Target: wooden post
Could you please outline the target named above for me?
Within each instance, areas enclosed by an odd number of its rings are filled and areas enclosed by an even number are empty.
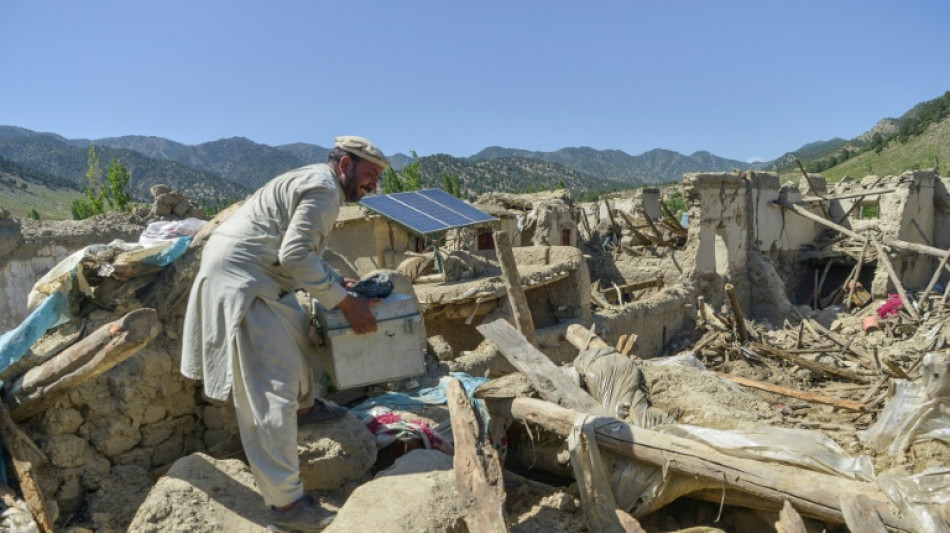
[[[740,339],[743,342],[747,341],[749,337],[745,325],[744,317],[735,292],[734,287],[730,282],[725,285],[725,291],[730,302],[731,308],[735,317],[736,328]]]
[[[454,458],[453,462],[456,479],[457,501],[458,509],[471,533],[492,533],[509,531],[505,510],[505,492],[502,469],[497,454],[492,446],[482,438],[478,420],[464,389],[458,379],[453,378],[447,385],[446,394],[454,440]]]
[[[532,345],[537,345],[536,335],[533,321],[512,249],[510,238],[505,230],[494,231],[494,238],[498,258],[501,265],[502,274],[506,287],[517,327]]]
[[[869,236],[866,232],[864,244],[863,243],[859,257],[852,275],[848,279],[845,283],[848,283],[848,291],[846,303],[846,309],[850,311],[852,304],[852,298],[859,279],[863,262],[870,240]]]
[[[940,277],[945,266],[950,258],[950,250],[948,250],[941,260],[937,267],[933,276],[918,301],[918,306],[923,306],[927,298],[933,289]]]
[[[0,435],[4,444],[11,456],[14,468],[20,483],[20,488],[26,503],[41,533],[55,533],[48,515],[45,498],[33,470],[32,462],[27,459],[21,444],[29,439],[15,425],[6,406],[0,403]]]
[[[885,251],[880,243],[873,241],[878,253],[878,260],[883,263],[904,304],[904,307],[915,320],[919,320],[920,318],[913,306],[913,302],[909,299],[902,284],[895,271]]]

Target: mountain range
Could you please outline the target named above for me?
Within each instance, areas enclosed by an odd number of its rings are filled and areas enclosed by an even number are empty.
[[[842,164],[878,172],[900,172],[907,168],[889,168],[888,160],[900,161],[894,165],[918,165],[950,157],[950,148],[940,132],[950,129],[950,92],[916,106],[899,118],[884,118],[869,131],[851,140],[837,138],[809,143],[772,161],[751,163],[719,157],[703,150],[687,156],[671,150],[656,149],[634,156],[619,150],[598,150],[588,147],[572,147],[546,152],[491,146],[467,158],[438,153],[417,158],[425,187],[441,186],[445,176],[458,176],[462,191],[472,197],[487,191],[524,192],[566,186],[581,198],[644,185],[680,182],[684,173],[701,171],[768,170],[798,172],[796,160],[804,161],[810,172],[824,172],[837,177],[836,169]],[[88,148],[94,145],[104,168],[115,158],[131,172],[133,196],[140,201],[150,201],[149,188],[156,184],[165,184],[200,200],[215,201],[240,199],[280,173],[309,163],[325,161],[330,149],[303,142],[270,147],[239,136],[190,146],[160,137],[134,135],[96,139],[68,139],[57,134],[38,132],[15,126],[0,126],[0,177],[7,176],[6,184],[13,183],[9,169],[12,165],[21,170],[15,186],[27,190],[32,184],[59,189],[67,186],[81,192],[86,186]],[[912,156],[888,156],[931,131],[937,138],[920,144]],[[414,158],[401,153],[390,156],[396,171],[413,162]]]

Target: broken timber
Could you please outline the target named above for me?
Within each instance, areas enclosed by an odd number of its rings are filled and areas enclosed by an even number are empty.
[[[496,451],[485,440],[479,437],[481,433],[478,420],[463,387],[458,379],[452,379],[447,386],[446,393],[454,440],[454,467],[458,498],[457,507],[471,533],[488,533],[509,531],[505,511],[505,492],[502,469]]]
[[[161,324],[155,309],[137,309],[116,321],[106,324],[41,365],[35,367],[13,382],[4,400],[10,409],[12,418],[17,421],[23,420],[42,411],[62,394],[66,393],[81,384],[102,374],[131,356],[147,344],[161,332]]]
[[[522,284],[521,279],[513,253],[510,240],[506,231],[500,230],[493,234],[497,253],[515,320],[518,328],[531,344],[537,345],[535,328]]]
[[[476,328],[484,337],[492,342],[518,371],[525,375],[543,398],[554,403],[586,413],[601,415],[607,415],[606,409],[591,396],[578,386],[543,353],[533,346],[513,327],[502,318],[492,322],[480,325]]]
[[[24,500],[34,518],[40,533],[54,533],[48,514],[46,502],[33,467],[33,462],[26,457],[26,451],[23,447],[24,443],[28,447],[35,447],[31,440],[19,430],[13,421],[8,410],[5,405],[0,404],[0,436],[12,459],[13,465],[19,481]]]
[[[911,531],[910,526],[900,517],[886,495],[872,484],[792,466],[729,456],[694,441],[641,428],[609,418],[603,418],[604,424],[595,429],[596,442],[602,449],[649,464],[661,467],[666,471],[708,480],[725,487],[727,491],[737,491],[780,505],[787,499],[801,514],[841,525],[845,520],[839,501],[841,495],[865,495],[887,528],[898,531]],[[579,413],[544,401],[528,398],[488,399],[489,410],[499,415],[533,423],[564,437],[570,434]]]

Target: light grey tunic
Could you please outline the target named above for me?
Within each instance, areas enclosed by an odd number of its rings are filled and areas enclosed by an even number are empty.
[[[303,288],[326,308],[334,308],[347,294],[339,283],[341,276],[321,259],[338,214],[343,197],[338,180],[327,164],[315,164],[288,172],[273,179],[256,192],[212,234],[204,249],[200,269],[190,293],[183,332],[182,374],[190,378],[203,380],[206,395],[217,400],[227,400],[233,378],[232,361],[240,327],[245,318],[253,324],[253,317],[246,315],[256,298],[274,301],[289,292]],[[269,358],[297,356],[272,352],[259,355],[263,363]],[[288,329],[297,328],[298,324],[287,324]]]

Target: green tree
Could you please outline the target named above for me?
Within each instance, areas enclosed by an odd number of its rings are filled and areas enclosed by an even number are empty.
[[[460,180],[457,174],[453,173],[443,173],[442,175],[443,189],[450,194],[458,198],[462,198]]]
[[[382,192],[385,194],[414,191],[423,188],[423,179],[420,167],[421,163],[416,152],[411,150],[413,161],[397,172],[390,167],[384,172],[383,177]]]
[[[106,188],[102,183],[102,173],[99,156],[96,152],[94,146],[90,146],[88,151],[86,176],[87,180],[86,198],[75,199],[71,207],[72,214],[75,219],[83,219],[105,213],[107,209],[122,212],[130,212],[133,206],[129,189],[131,177],[126,168],[116,159],[111,160],[107,177],[108,183]]]
[[[664,202],[669,210],[676,216],[685,211],[686,211],[686,202],[681,192],[677,190],[672,193]]]
[[[113,210],[126,213],[131,211],[132,205],[129,187],[131,176],[125,167],[117,160],[113,158],[110,163],[107,178],[109,185],[109,194],[106,195],[106,199]]]
[[[28,218],[34,220],[40,220],[40,215],[35,208],[31,209],[28,215]]]
[[[561,177],[558,181],[556,188],[557,189],[559,190],[566,189],[566,185],[562,178]]]

